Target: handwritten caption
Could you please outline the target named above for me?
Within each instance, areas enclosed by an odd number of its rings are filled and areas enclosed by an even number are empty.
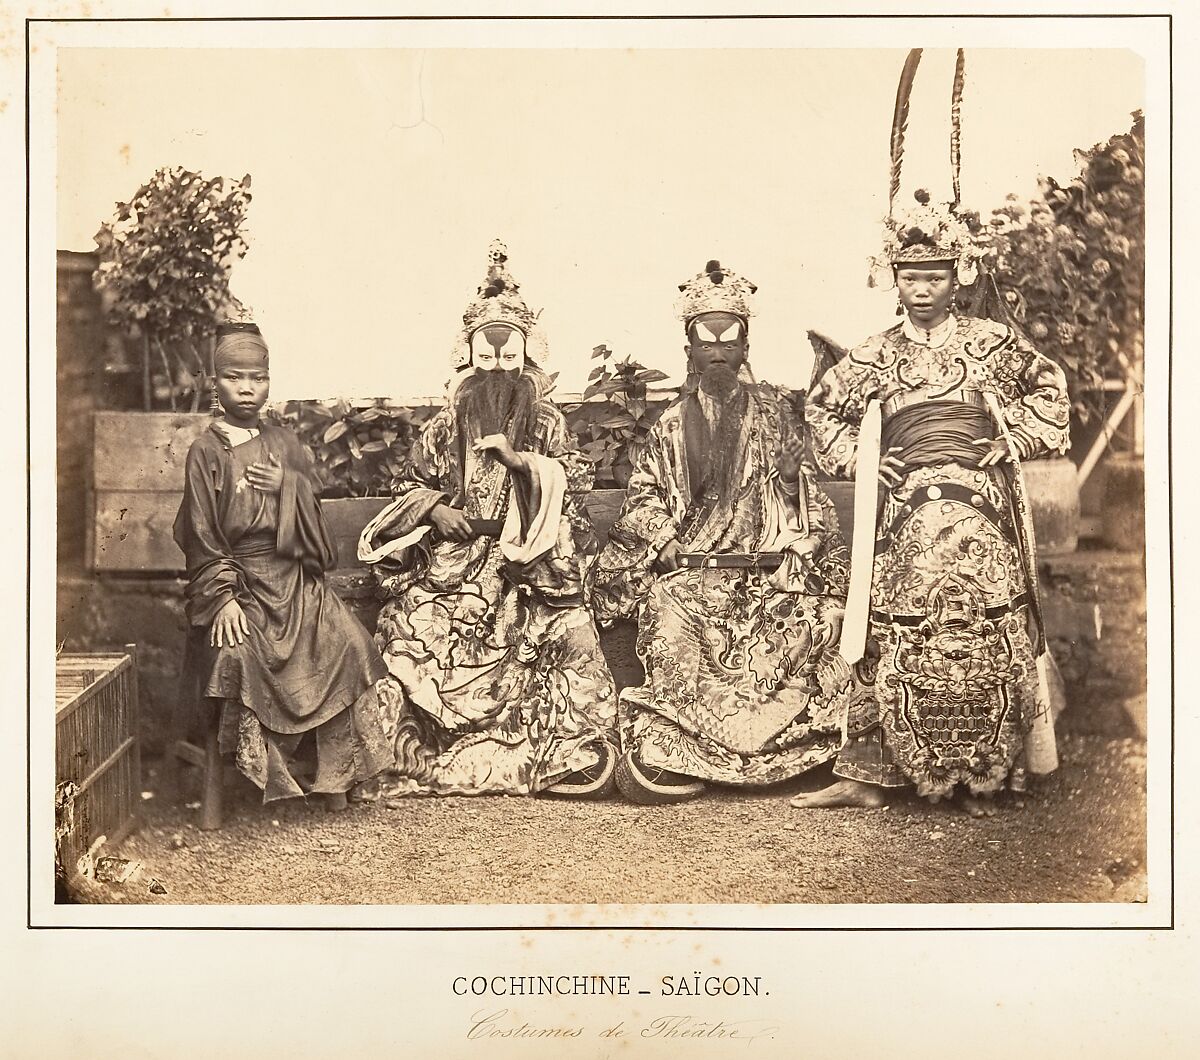
[[[773,1040],[779,1030],[779,1026],[768,1019],[706,1020],[686,1015],[663,1015],[638,1023],[628,1024],[624,1019],[608,1026],[579,1024],[559,1025],[539,1025],[518,1019],[507,1007],[491,1010],[480,1010],[473,1014],[465,1036],[467,1040],[478,1041],[506,1039],[576,1040],[590,1038],[609,1039],[712,1040],[738,1041],[750,1045],[759,1041]]]

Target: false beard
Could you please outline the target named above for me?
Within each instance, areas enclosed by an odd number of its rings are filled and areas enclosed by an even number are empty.
[[[519,451],[524,448],[533,421],[537,398],[535,380],[519,370],[504,370],[484,371],[476,369],[461,384],[455,397],[455,407],[461,435],[468,445],[482,437],[496,433],[505,434],[513,448]]]
[[[724,365],[717,364],[691,382],[691,388],[700,390],[715,403],[717,411],[716,424],[709,425],[697,407],[695,414],[685,417],[686,442],[690,475],[696,492],[711,491],[726,504],[731,502],[735,485],[744,469],[738,466],[739,444],[748,408],[749,391],[733,371]]]
[[[726,365],[721,363],[714,363],[700,376],[699,387],[702,391],[719,402],[727,401],[742,384],[738,378],[737,373]]]

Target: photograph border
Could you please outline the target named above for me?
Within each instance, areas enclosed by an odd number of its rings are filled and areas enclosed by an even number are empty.
[[[26,651],[26,928],[31,930],[389,932],[772,932],[878,932],[893,933],[963,931],[1174,931],[1176,924],[1176,678],[1173,664],[1176,642],[1174,451],[1175,238],[1174,234],[1175,126],[1174,13],[1167,11],[1127,12],[1046,12],[1035,13],[966,13],[726,14],[380,15],[148,16],[144,17],[78,18],[29,17],[24,20],[25,154],[25,287],[26,510],[25,581]],[[1166,345],[1166,495],[1168,588],[1167,651],[1172,662],[1164,684],[1169,707],[1169,780],[1168,819],[1170,859],[1167,877],[1170,889],[1168,922],[1159,924],[980,924],[968,926],[888,925],[767,925],[647,923],[544,924],[310,925],[125,923],[101,924],[34,923],[32,698],[33,694],[33,562],[32,377],[33,326],[31,196],[32,159],[31,40],[37,24],[103,23],[107,24],[172,23],[416,22],[489,22],[808,21],[840,21],[860,19],[878,21],[898,19],[967,20],[1166,20],[1168,61],[1167,134],[1161,141],[1167,150]],[[866,908],[911,910],[930,907],[869,903]],[[152,912],[149,906],[122,906],[122,911]],[[418,907],[352,906],[344,908],[375,909]],[[557,908],[513,905],[510,909]],[[706,908],[739,908],[734,903]],[[228,908],[191,906],[180,909]],[[798,908],[831,908],[804,904]],[[781,903],[770,908],[794,908]]]

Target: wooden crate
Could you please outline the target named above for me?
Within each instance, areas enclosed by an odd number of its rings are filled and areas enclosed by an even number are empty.
[[[96,412],[94,419],[91,479],[91,517],[88,524],[88,566],[95,571],[152,573],[181,571],[185,561],[172,536],[172,525],[182,496],[186,458],[191,444],[212,421],[208,414]]]
[[[111,844],[126,836],[135,825],[141,789],[136,657],[134,645],[128,645],[124,653],[64,654],[56,658],[56,785],[74,784],[73,825],[60,840],[59,857],[68,877],[77,873],[80,859],[102,835]]]

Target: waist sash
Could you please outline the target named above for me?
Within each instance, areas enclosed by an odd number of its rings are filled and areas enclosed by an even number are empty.
[[[994,425],[986,410],[972,403],[950,400],[931,400],[908,405],[887,417],[882,427],[881,454],[892,448],[900,448],[899,457],[907,467],[931,466],[951,462],[975,468],[990,448],[975,441],[981,438],[992,439],[995,433]]]
[[[250,532],[231,544],[231,551],[236,558],[244,558],[268,555],[274,554],[277,550],[277,535],[275,530]]]

